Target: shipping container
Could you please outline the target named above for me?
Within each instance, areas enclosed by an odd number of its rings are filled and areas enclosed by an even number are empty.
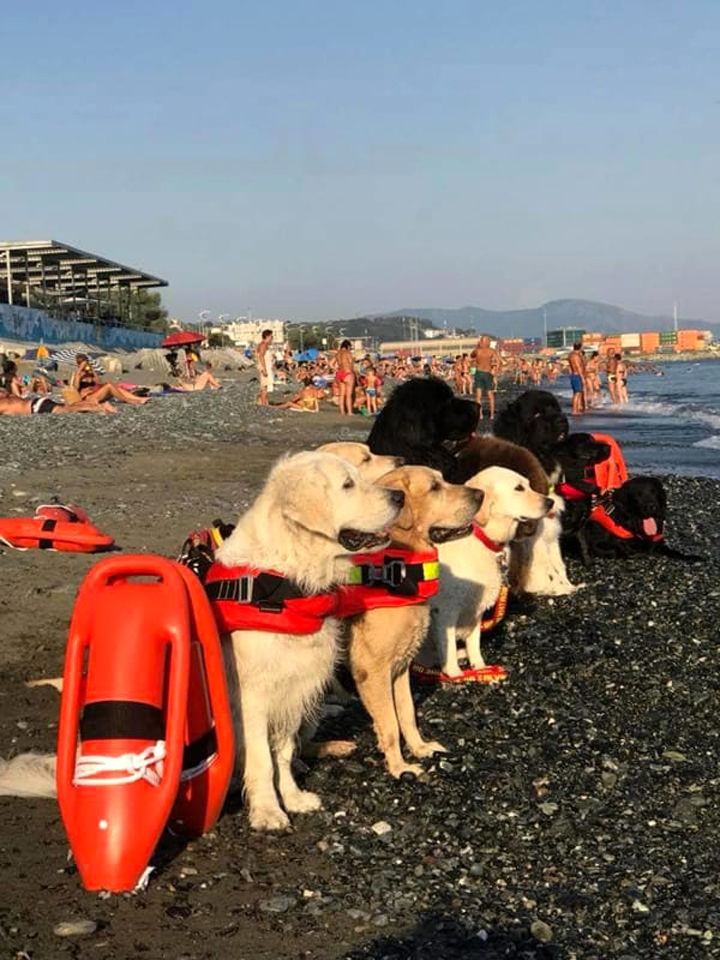
[[[660,337],[659,332],[643,332],[640,336],[641,351],[644,353],[653,353],[657,351],[660,345]]]

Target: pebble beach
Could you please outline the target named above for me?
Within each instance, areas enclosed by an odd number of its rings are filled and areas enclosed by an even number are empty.
[[[327,721],[321,734],[357,738],[358,749],[351,759],[312,761],[304,783],[323,797],[325,811],[293,818],[293,832],[273,837],[250,832],[239,797],[232,797],[213,833],[185,846],[169,837],[162,844],[147,892],[102,898],[81,889],[54,801],[0,798],[0,956],[33,960],[52,957],[205,960],[212,958],[375,958],[565,960],[690,960],[720,953],[720,786],[717,712],[720,532],[717,525],[720,480],[675,475],[664,477],[669,498],[668,543],[707,558],[702,564],[648,556],[621,562],[568,563],[571,580],[588,585],[570,598],[542,599],[514,614],[485,644],[486,660],[504,664],[510,674],[505,684],[416,688],[420,727],[451,749],[449,756],[427,763],[423,781],[392,781],[382,765],[368,718],[357,703]],[[124,551],[176,556],[187,532],[218,517],[234,521],[256,495],[275,457],[334,439],[365,440],[370,420],[323,411],[317,415],[257,408],[256,385],[245,373],[217,392],[155,398],[143,408],[121,407],[115,416],[3,418],[0,496],[4,516],[28,515],[52,498],[81,505]],[[59,695],[51,687],[27,688],[30,679],[59,676],[75,593],[93,557],[3,549],[0,559],[0,754],[6,758],[27,750],[54,752]]]

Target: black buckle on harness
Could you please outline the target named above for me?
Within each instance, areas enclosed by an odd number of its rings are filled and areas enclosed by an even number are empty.
[[[388,558],[380,565],[367,565],[364,569],[366,572],[363,578],[363,585],[385,585],[397,588],[403,583],[406,577],[406,564],[402,559],[396,558]]]

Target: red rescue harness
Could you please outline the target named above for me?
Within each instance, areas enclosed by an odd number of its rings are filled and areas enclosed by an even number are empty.
[[[375,553],[357,555],[348,582],[331,591],[310,594],[293,581],[272,570],[263,571],[247,566],[225,566],[217,562],[212,563],[203,579],[220,631],[253,630],[301,635],[319,632],[326,617],[349,617],[371,609],[404,606],[423,603],[439,591],[439,567],[436,550],[417,552],[395,548],[389,548]]]
[[[354,565],[347,582],[339,587],[339,616],[346,617],[358,614],[371,609],[397,607],[420,604],[437,594],[439,587],[439,567],[437,549],[415,552],[406,549],[392,547],[372,553],[354,556]]]
[[[274,571],[262,571],[249,566],[226,566],[214,561],[205,575],[205,586],[220,630],[225,633],[237,630],[252,630],[285,633],[297,635],[316,633],[322,628],[325,618],[337,615],[338,596],[336,591],[310,594],[293,581]]]

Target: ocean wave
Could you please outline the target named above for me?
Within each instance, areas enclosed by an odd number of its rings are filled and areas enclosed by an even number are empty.
[[[696,442],[692,445],[695,447],[701,448],[720,449],[720,435],[715,435]]]
[[[636,413],[645,415],[669,417],[703,424],[720,431],[720,412],[713,409],[700,409],[696,404],[680,403],[673,403],[661,400],[645,400],[635,399],[617,408],[618,412]]]

